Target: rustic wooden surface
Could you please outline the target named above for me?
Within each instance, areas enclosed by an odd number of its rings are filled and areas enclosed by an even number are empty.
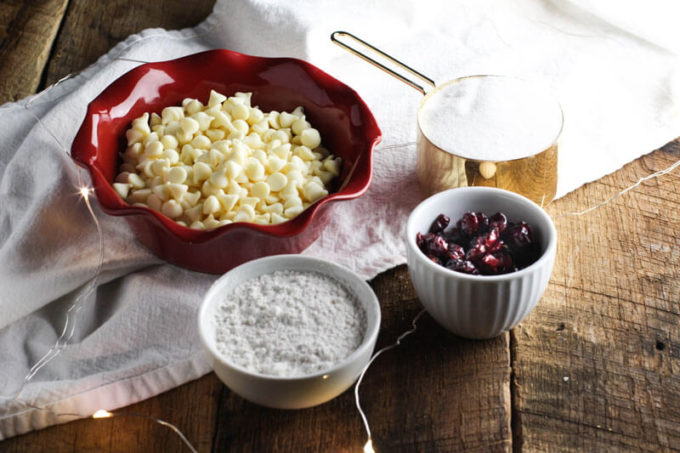
[[[15,101],[35,92],[39,86],[45,65],[64,14],[68,0],[27,1],[17,0],[15,1],[3,1],[0,5],[0,102]]]
[[[680,269],[679,173],[672,173],[647,182],[604,207],[582,216],[564,215],[599,203],[641,178],[680,159],[680,145],[676,142],[564,197],[547,208],[556,223],[560,240],[554,273],[547,291],[534,313],[510,333],[489,341],[462,341],[440,328],[427,315],[420,320],[417,332],[405,340],[400,348],[382,355],[367,374],[360,391],[378,452],[442,451],[672,451],[680,448]],[[210,12],[213,0],[202,0],[187,7],[183,0],[155,1],[18,0],[0,2],[0,102],[16,100],[87,66],[125,37],[148,27],[181,28],[195,25]],[[161,418],[177,425],[200,451],[360,451],[366,438],[351,390],[326,405],[302,411],[266,410],[237,398],[213,374],[121,411]],[[105,420],[79,420],[0,442],[2,452],[129,451],[187,451],[174,433],[146,419],[123,416]],[[379,275],[371,283],[381,302],[383,322],[377,346],[389,344],[406,329],[420,308],[404,265]]]
[[[513,445],[523,451],[551,451],[558,444],[561,451],[668,451],[680,449],[680,238],[677,233],[680,229],[680,175],[677,171],[647,182],[609,204],[582,216],[564,216],[563,213],[578,211],[612,195],[654,172],[668,167],[680,158],[680,142],[676,141],[662,149],[635,161],[614,174],[590,184],[550,206],[548,210],[555,220],[560,239],[555,270],[548,290],[536,310],[511,334],[511,350],[513,374]]]

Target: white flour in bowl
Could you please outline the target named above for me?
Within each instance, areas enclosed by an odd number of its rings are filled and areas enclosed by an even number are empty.
[[[216,340],[217,348],[227,361],[250,371],[268,375],[287,377],[306,375],[326,370],[351,354],[362,343],[366,329],[366,315],[357,298],[336,280],[318,273],[286,270],[265,274],[242,283],[219,304],[216,313]]]

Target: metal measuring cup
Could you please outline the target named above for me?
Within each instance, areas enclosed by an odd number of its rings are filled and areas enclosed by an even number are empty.
[[[425,95],[418,109],[417,167],[416,172],[421,189],[428,195],[451,188],[470,186],[485,186],[496,187],[512,191],[525,196],[542,206],[547,205],[555,197],[557,182],[558,139],[561,133],[562,117],[560,127],[551,145],[544,149],[528,150],[525,157],[509,160],[480,160],[460,154],[454,149],[443,149],[435,145],[431,139],[424,134],[421,122],[421,113],[424,107],[437,91],[456,83],[463,83],[469,79],[512,78],[507,76],[491,75],[477,75],[458,78],[437,86],[433,80],[350,33],[343,31],[336,31],[331,34],[331,41],[355,55],[384,71]],[[348,39],[374,52],[381,58],[400,68],[413,78],[399,73],[342,40]],[[561,116],[562,112],[560,105],[555,101]],[[442,125],[442,127],[455,127],[455,125]]]

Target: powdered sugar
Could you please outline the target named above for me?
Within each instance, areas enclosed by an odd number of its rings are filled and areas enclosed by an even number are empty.
[[[226,294],[216,312],[216,340],[218,351],[230,362],[251,371],[268,375],[292,377],[320,372],[329,368],[351,354],[362,343],[366,328],[366,315],[355,296],[338,281],[315,272],[287,271],[277,271],[248,280],[237,287],[232,294]]]

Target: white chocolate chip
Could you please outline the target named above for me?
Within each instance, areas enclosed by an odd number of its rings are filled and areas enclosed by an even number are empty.
[[[297,117],[287,112],[281,112],[278,117],[278,121],[282,129],[283,128],[290,128],[294,121],[298,119]]]
[[[292,206],[284,210],[284,216],[289,219],[291,219],[295,217],[301,213],[304,209],[305,208],[301,205],[297,205],[299,206]]]
[[[160,212],[161,210],[162,205],[163,201],[154,193],[151,193],[147,198],[146,202],[149,207],[150,208],[156,211]]]
[[[229,180],[226,174],[224,173],[213,172],[210,177],[210,181],[213,186],[220,188],[224,188],[228,186]]]
[[[221,105],[227,98],[226,96],[213,90],[211,90],[209,99],[208,104],[209,107],[213,107],[217,105]]]
[[[209,165],[204,162],[197,162],[193,167],[194,183],[197,184],[209,178],[212,173],[212,170]]]
[[[167,180],[172,183],[180,184],[184,183],[187,178],[187,171],[182,167],[173,167],[168,170]]]
[[[278,173],[274,173],[267,178],[267,182],[269,185],[272,191],[277,192],[284,188],[288,182],[288,178],[284,174],[276,172]]]
[[[251,189],[251,194],[255,197],[262,199],[269,195],[271,189],[269,185],[265,182],[256,182]]]
[[[225,212],[227,212],[232,210],[238,201],[239,197],[235,195],[227,194],[222,194],[217,197]]]
[[[203,214],[212,214],[217,213],[220,209],[220,204],[218,200],[214,195],[210,195],[203,203]]]
[[[180,120],[180,126],[184,133],[193,135],[199,131],[199,122],[192,118],[184,118]]]
[[[321,138],[319,132],[315,129],[310,127],[306,129],[301,132],[301,140],[303,145],[311,149],[317,148],[321,143]]]
[[[277,213],[273,213],[271,214],[271,218],[270,220],[271,224],[277,224],[282,223],[288,220],[288,219],[284,217]]]
[[[130,184],[126,183],[121,183],[117,182],[113,184],[113,186],[116,191],[121,197],[122,199],[126,199],[128,195],[130,187],[131,187]]]
[[[192,139],[191,144],[194,148],[205,149],[209,149],[211,145],[211,142],[209,138],[204,135],[199,135],[195,137]]]
[[[304,185],[303,192],[304,198],[311,203],[316,201],[321,198],[325,197],[328,193],[323,186],[315,181],[311,181]]]
[[[184,117],[184,112],[182,107],[176,107],[167,107],[163,109],[161,114],[162,120],[162,124],[167,124],[173,121],[178,121]]]
[[[299,118],[294,121],[291,126],[292,131],[296,135],[301,135],[303,131],[310,128],[311,124],[305,120],[301,118]]]
[[[198,221],[195,221],[190,224],[190,228],[195,229],[202,230],[206,229],[205,224],[204,226],[203,222],[196,220]]]
[[[244,171],[245,173],[251,181],[259,181],[265,179],[265,170],[262,164],[256,159],[251,157],[247,159],[244,165]]]
[[[181,206],[175,199],[171,199],[162,204],[161,212],[169,218],[174,219],[180,216],[184,212]]]
[[[128,177],[128,182],[133,188],[137,189],[141,189],[145,187],[145,183],[140,176],[134,173],[130,173]]]

